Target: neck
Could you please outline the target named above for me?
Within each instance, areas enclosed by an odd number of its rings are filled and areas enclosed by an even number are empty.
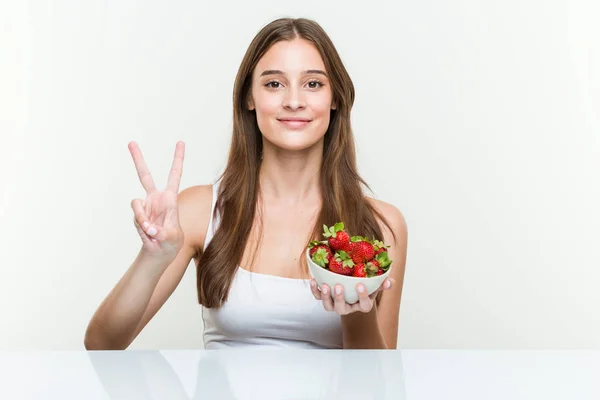
[[[315,146],[315,148],[308,149],[304,152],[293,152],[275,151],[265,148],[259,174],[259,179],[261,191],[264,198],[284,203],[291,207],[305,203],[311,203],[320,199],[320,173],[322,157],[322,146]]]

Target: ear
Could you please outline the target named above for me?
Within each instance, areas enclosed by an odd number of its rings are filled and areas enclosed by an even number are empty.
[[[248,96],[247,106],[248,110],[252,111],[255,108],[253,100],[251,95]]]
[[[332,102],[331,110],[332,108],[332,110],[336,110],[337,108],[337,106],[335,102]]]

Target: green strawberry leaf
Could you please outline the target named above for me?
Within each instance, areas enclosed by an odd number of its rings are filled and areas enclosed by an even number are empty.
[[[367,269],[371,271],[376,273],[378,271],[378,267],[373,264],[374,263],[368,262],[366,268],[367,266]]]
[[[311,249],[317,245],[322,243],[318,241],[310,241],[307,247]]]
[[[320,248],[313,254],[312,259],[316,264],[324,268],[327,266],[325,265],[329,263],[328,257],[328,254],[326,250],[322,248]]]
[[[386,247],[384,243],[383,242],[378,240],[374,240],[373,243],[374,246],[377,247],[376,252],[379,248],[383,248]]]
[[[353,261],[346,251],[340,250],[335,254],[339,257],[335,257],[338,261],[342,261],[342,266],[345,267],[351,267],[355,266]]]
[[[386,270],[387,267],[391,264],[392,260],[389,259],[388,253],[384,251],[385,252],[379,253],[376,257],[376,259],[379,263],[382,269]]]
[[[344,224],[343,222],[339,222],[335,224],[333,228],[334,229],[333,233],[336,233],[340,231],[344,230]]]
[[[343,250],[340,250],[336,253],[339,255],[340,259],[341,260],[345,260],[350,259],[350,257],[347,252]]]

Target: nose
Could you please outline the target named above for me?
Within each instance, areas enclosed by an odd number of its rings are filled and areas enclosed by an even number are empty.
[[[296,88],[292,85],[285,93],[282,104],[284,108],[291,110],[295,110],[303,108],[306,106],[304,98],[301,92]]]

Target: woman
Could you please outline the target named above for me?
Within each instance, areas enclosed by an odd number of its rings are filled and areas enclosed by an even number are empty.
[[[355,88],[329,37],[316,22],[306,19],[278,19],[265,26],[252,41],[239,68],[234,87],[233,136],[226,169],[213,185],[197,185],[178,192],[184,157],[184,144],[178,141],[166,190],[158,191],[137,145],[131,142],[129,147],[141,182],[147,193],[146,200],[133,199],[134,222],[142,241],[142,247],[134,262],[96,311],[85,332],[86,349],[126,349],[175,290],[192,258],[196,263],[198,295],[205,327],[204,337],[206,349],[241,346],[269,346],[311,348],[396,348],[399,311],[406,255],[407,237],[406,223],[400,211],[393,205],[365,196],[360,185],[368,186],[358,174],[350,118]],[[331,226],[340,221],[351,234],[379,238],[389,245],[389,258],[393,261],[391,275],[373,295],[367,296],[362,285],[357,285],[360,301],[352,305],[345,303],[342,288],[318,287],[310,277],[303,255],[309,240],[322,240],[323,225]]]

